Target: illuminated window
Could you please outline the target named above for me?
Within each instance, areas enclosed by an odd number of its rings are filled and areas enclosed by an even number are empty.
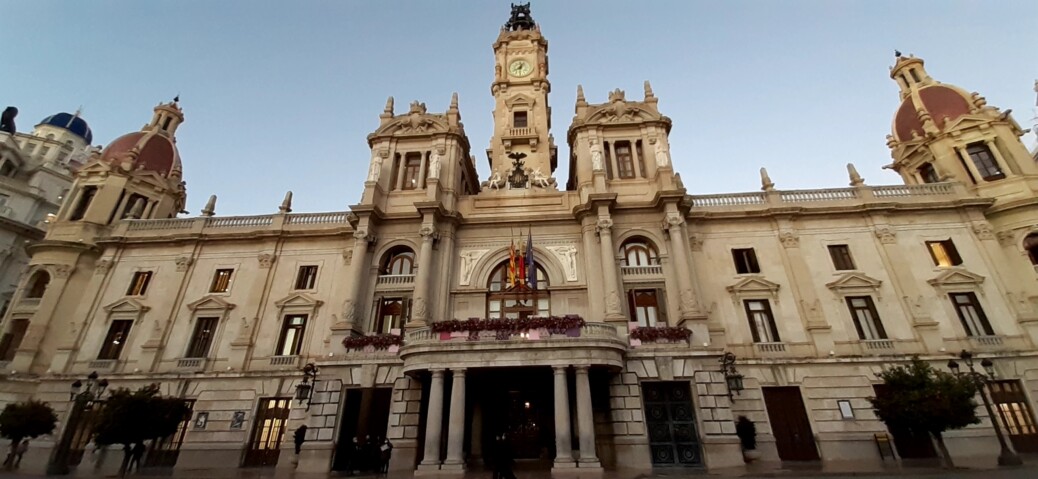
[[[153,272],[149,271],[139,271],[134,273],[131,283],[127,291],[127,296],[141,296],[146,294]]]
[[[217,269],[214,275],[210,290],[211,293],[223,293],[229,291],[229,290],[234,269]]]
[[[935,265],[941,267],[948,267],[962,264],[962,261],[951,239],[936,241],[927,241],[926,243],[932,259]]]

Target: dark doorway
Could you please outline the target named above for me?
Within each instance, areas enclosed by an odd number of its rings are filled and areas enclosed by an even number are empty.
[[[345,404],[340,415],[340,429],[332,470],[338,471],[357,470],[365,470],[374,464],[364,464],[365,456],[351,457],[352,445],[355,438],[358,444],[363,444],[370,449],[372,444],[386,437],[392,393],[392,388],[356,388],[346,390]]]
[[[169,468],[174,467],[178,459],[180,450],[189,425],[191,421],[194,400],[190,399],[185,401],[188,407],[189,412],[180,423],[176,432],[166,437],[157,440],[151,441],[144,462],[144,467]]]
[[[891,427],[888,425],[887,427],[893,439],[898,455],[903,459],[925,459],[936,458],[937,454],[932,439],[928,432],[924,431],[914,431],[910,429],[902,427]],[[889,394],[889,388],[884,384],[877,384],[873,386],[877,397],[882,397]]]
[[[765,403],[780,459],[787,461],[814,461],[819,459],[810,424],[799,388],[795,387],[765,387],[763,390]]]
[[[1014,448],[1019,452],[1038,453],[1038,431],[1036,427],[1033,412],[1019,381],[1015,380],[993,381],[989,387],[990,396],[997,412],[1000,416],[1001,422],[1011,441]]]
[[[256,419],[242,465],[246,467],[261,466],[275,466],[278,461],[286,423],[290,410],[290,398],[261,398],[255,415]]]
[[[547,367],[526,367],[521,368],[493,368],[481,369],[470,372],[468,390],[473,397],[470,402],[473,408],[480,408],[478,424],[472,423],[467,434],[470,452],[474,441],[478,442],[477,451],[494,451],[494,438],[505,433],[514,458],[520,462],[519,467],[549,467],[555,454],[553,381],[552,370]],[[474,413],[467,413],[466,418],[474,418]],[[450,402],[445,399],[445,410]]]
[[[689,381],[670,381],[668,382],[642,382],[642,389],[653,467],[684,466],[702,466],[702,456],[696,427],[695,412],[691,397]]]

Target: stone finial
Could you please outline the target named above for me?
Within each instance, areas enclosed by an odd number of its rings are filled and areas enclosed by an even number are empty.
[[[128,216],[133,219],[139,219],[143,216],[145,205],[145,198],[138,198],[133,205]]]
[[[864,184],[864,179],[860,175],[853,164],[854,163],[849,163],[846,165],[850,180],[850,186],[860,186]]]
[[[644,92],[645,102],[655,98],[650,82],[647,79],[644,83]]]
[[[386,103],[385,107],[384,112],[390,115],[394,115],[394,98],[391,96],[389,96]]]
[[[576,102],[579,104],[586,104],[586,101],[583,90],[582,85],[578,84],[577,87],[577,95]]]
[[[774,190],[775,185],[768,174],[766,168],[762,167],[760,170],[761,182],[763,191],[770,191]]]
[[[201,211],[201,215],[207,217],[214,216],[215,212],[215,208],[217,199],[217,195],[214,194],[209,197],[209,199],[204,207]]]
[[[292,199],[292,195],[293,195],[292,191],[288,191],[285,196],[279,208],[279,212],[283,214],[285,213],[289,213],[292,211],[291,207]]]
[[[457,110],[459,105],[458,104],[458,94],[457,92],[453,92],[449,108],[453,110]]]
[[[626,101],[625,98],[625,91],[618,88],[609,93],[608,99],[611,103],[617,101],[622,102]]]

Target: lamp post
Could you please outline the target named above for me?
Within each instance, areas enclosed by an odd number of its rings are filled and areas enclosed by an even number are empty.
[[[736,357],[734,353],[730,352],[724,352],[719,362],[722,364],[721,371],[724,375],[728,391],[728,397],[733,400],[733,391],[737,396],[744,388],[743,382],[744,376],[737,371],[735,367]]]
[[[303,379],[301,383],[296,386],[296,393],[295,397],[301,405],[306,400],[306,410],[308,411],[310,407],[312,399],[314,387],[316,383],[319,370],[315,363],[311,362],[305,365],[302,369],[303,375]]]
[[[96,370],[88,375],[85,383],[78,379],[71,383],[69,400],[72,404],[66,424],[59,441],[54,450],[47,468],[47,475],[64,475],[70,473],[70,454],[73,442],[76,437],[85,414],[95,403],[102,402],[101,398],[110,383],[105,379],[100,379]]]
[[[983,403],[990,419],[1000,445],[1001,450],[998,459],[999,466],[1017,466],[1022,465],[1022,460],[1012,449],[1007,442],[1002,432],[999,418],[995,414],[985,391],[985,386],[989,386],[991,382],[995,380],[995,373],[992,361],[986,358],[981,361],[981,366],[987,374],[976,371],[974,365],[973,355],[970,351],[962,350],[958,357],[965,362],[970,371],[961,373],[959,364],[953,359],[948,361],[948,368],[957,376],[969,378],[978,389]]]

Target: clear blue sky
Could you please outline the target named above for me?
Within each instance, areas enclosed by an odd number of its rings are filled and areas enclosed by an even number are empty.
[[[398,111],[414,99],[425,101],[432,111],[444,111],[455,91],[482,178],[487,174],[485,154],[491,131],[493,59],[491,45],[509,14],[509,1],[128,1],[3,1],[0,5],[0,105],[19,106],[19,130],[27,131],[44,116],[81,107],[99,145],[148,122],[153,106],[180,93],[187,121],[178,132],[192,214],[196,216],[210,194],[219,194],[217,215],[274,213],[286,189],[295,191],[295,211],[339,211],[358,201],[369,157],[365,136],[376,128],[386,97],[395,95]],[[572,117],[576,85],[582,83],[589,102],[605,102],[608,90],[620,87],[639,99],[643,80],[651,80],[662,112],[675,121],[671,137],[674,162],[691,194],[758,190],[758,167],[766,166],[779,189],[846,186],[845,163],[854,162],[868,184],[898,183],[896,175],[880,168],[891,160],[884,139],[898,103],[896,84],[887,76],[895,48],[924,58],[933,78],[984,94],[991,105],[1011,110],[1024,128],[1031,126],[1035,103],[1033,81],[1038,75],[1038,3],[1023,0],[975,1],[558,1],[533,0],[532,13],[550,44],[554,136],[560,144],[560,158],[567,158],[566,131]],[[565,160],[556,175],[565,183]]]

